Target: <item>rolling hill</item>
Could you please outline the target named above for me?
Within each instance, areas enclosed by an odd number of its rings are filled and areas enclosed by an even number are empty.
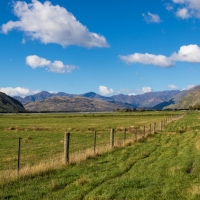
[[[41,111],[48,112],[94,112],[109,111],[113,111],[119,108],[121,109],[125,107],[120,104],[116,104],[100,100],[82,97],[78,96],[70,97],[64,97],[54,96],[56,97],[51,97],[41,101],[27,103],[25,106],[26,110],[30,111],[43,112]]]

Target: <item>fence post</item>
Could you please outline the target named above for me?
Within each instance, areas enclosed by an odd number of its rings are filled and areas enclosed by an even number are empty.
[[[69,151],[70,137],[70,133],[66,132],[68,133],[65,133],[64,138],[64,162],[65,164],[69,163]]]
[[[110,136],[110,145],[112,149],[114,146],[114,129],[111,129]]]
[[[150,123],[150,136],[152,131],[151,125]]]
[[[124,143],[126,140],[126,127],[124,130]]]
[[[20,163],[21,149],[21,139],[23,139],[19,137],[18,144],[18,160],[17,171],[17,175],[19,175],[20,167]]]
[[[162,132],[162,120],[160,123],[160,129]]]
[[[136,143],[138,139],[138,127],[136,127]]]
[[[96,130],[94,133],[94,153],[96,153]]]

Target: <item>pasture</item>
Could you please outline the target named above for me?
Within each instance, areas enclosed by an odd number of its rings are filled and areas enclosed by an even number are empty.
[[[163,131],[159,131],[143,140],[130,144],[109,150],[103,154],[98,154],[95,156],[88,156],[86,160],[81,162],[65,165],[61,164],[53,168],[50,167],[45,170],[17,178],[0,180],[0,199],[196,199],[200,198],[200,132],[200,117],[198,112],[189,113],[167,112],[124,113],[72,114],[19,115],[0,115],[0,137],[1,160],[0,169],[1,173],[8,171],[16,171],[17,141],[18,137],[22,137],[22,171],[27,165],[36,166],[53,158],[60,158],[63,154],[63,143],[62,143],[64,132],[71,131],[71,148],[70,153],[74,153],[89,148],[93,145],[93,132],[97,131],[99,138],[97,146],[104,146],[109,143],[109,134],[111,127],[116,130],[116,140],[123,141],[123,128],[127,128],[135,126],[143,127],[155,122],[159,122],[169,116],[185,113],[184,117],[167,125]],[[131,131],[127,138],[133,138]]]

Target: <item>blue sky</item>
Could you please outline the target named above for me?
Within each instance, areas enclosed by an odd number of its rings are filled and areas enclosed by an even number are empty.
[[[0,90],[12,96],[25,96],[45,90],[51,92],[64,92],[72,94],[81,94],[92,91],[107,96],[122,93],[132,95],[153,91],[159,91],[177,89],[182,90],[200,84],[199,76],[200,70],[200,0],[194,0],[114,0],[53,0],[49,1],[37,0],[14,1],[2,0],[0,4]]]

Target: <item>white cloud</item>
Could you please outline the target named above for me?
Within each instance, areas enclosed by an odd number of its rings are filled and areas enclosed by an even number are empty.
[[[153,89],[152,88],[147,86],[148,87],[142,87],[142,89],[125,89],[121,88],[121,89],[117,91],[117,94],[125,94],[130,96],[134,96],[139,94],[143,94],[149,92],[153,92]]]
[[[169,88],[173,90],[178,90],[178,87],[172,84],[169,84],[168,87]]]
[[[133,93],[128,93],[128,96],[135,96],[137,94]]]
[[[180,7],[176,13],[177,16],[183,18],[181,19],[186,19],[190,17],[200,18],[200,1],[198,0],[172,0],[172,2],[179,5]]]
[[[173,0],[174,3],[184,4],[185,2],[185,0]]]
[[[167,10],[170,11],[174,10],[174,8],[171,4],[167,3],[168,4],[165,4]]]
[[[166,56],[160,55],[155,55],[146,53],[144,54],[136,53],[131,55],[125,56],[121,56],[120,54],[119,58],[125,62],[128,63],[138,63],[148,65],[146,64],[151,65],[159,66],[165,68],[165,67],[169,67],[173,66],[173,62],[168,58]]]
[[[196,85],[188,85],[184,88],[182,89],[184,90],[188,90],[194,87]]]
[[[40,67],[46,67],[48,71],[54,72],[57,73],[63,73],[67,72],[69,73],[73,70],[77,68],[76,66],[64,65],[63,62],[59,61],[56,61],[52,62],[44,58],[39,57],[36,55],[31,55],[26,57],[26,64],[33,68],[34,69]]]
[[[16,29],[24,32],[26,36],[30,37],[33,40],[40,40],[43,44],[54,43],[59,44],[63,46],[75,45],[87,47],[89,48],[94,47],[108,47],[107,41],[106,41],[105,37],[95,33],[89,31],[86,26],[82,25],[73,15],[73,14],[69,12],[64,8],[58,5],[54,6],[48,1],[43,4],[37,0],[32,0],[32,3],[28,4],[22,1],[18,1],[14,3],[14,13],[19,19],[19,21],[10,21],[2,25],[1,31],[6,34],[11,30]]]
[[[183,9],[179,9],[176,13],[176,16],[182,18],[183,19],[187,19],[191,17],[189,13],[187,8],[181,8]]]
[[[99,92],[103,95],[110,95],[114,93],[114,91],[111,87],[109,90],[106,86],[99,86]]]
[[[141,91],[141,93],[145,93],[152,92],[153,91],[151,87],[143,87]]]
[[[176,53],[172,54],[171,59],[175,60],[176,61],[188,62],[195,63],[200,63],[200,47],[197,45],[186,45],[188,46],[184,45],[186,46],[181,46],[178,52],[179,53]]]
[[[160,23],[161,21],[160,17],[158,16],[160,15],[150,13],[149,11],[147,14],[147,15],[143,13],[142,16],[143,16],[145,21],[149,23]]]
[[[7,94],[7,95],[12,96],[19,96],[24,97],[30,95],[35,94],[41,91],[37,90],[32,90],[27,88],[17,87],[16,88],[8,87],[2,88],[4,87],[0,88],[0,91]]]
[[[163,68],[167,68],[172,66],[176,64],[175,63],[180,61],[183,62],[196,63],[200,63],[200,48],[199,46],[195,44],[190,44],[192,45],[187,45],[181,46],[178,52],[179,53],[174,53],[169,57],[167,57],[163,55],[156,55],[145,53],[146,54],[135,53],[131,55],[125,56],[121,56],[120,54],[119,58],[128,64],[131,63],[138,63],[148,65],[153,65],[158,66]]]

